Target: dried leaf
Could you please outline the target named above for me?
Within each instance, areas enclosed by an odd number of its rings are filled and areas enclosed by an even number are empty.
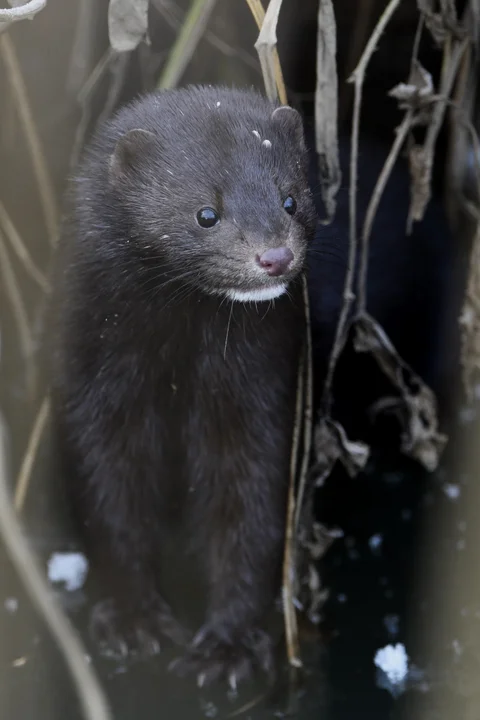
[[[399,101],[401,109],[417,109],[426,103],[430,103],[433,99],[434,95],[434,88],[432,75],[416,60],[413,65],[412,73],[409,79],[408,83],[400,83],[387,93]]]
[[[448,35],[453,35],[458,38],[464,37],[465,31],[458,22],[455,4],[455,0],[440,0],[440,12],[435,12],[435,8],[437,4],[437,0],[417,0],[419,11],[423,14],[426,26],[437,44],[441,47]]]
[[[320,418],[315,431],[314,441],[316,460],[315,471],[317,487],[322,485],[331,472],[336,461],[340,461],[350,476],[353,477],[364,468],[369,456],[369,447],[362,442],[353,442],[348,439],[342,426],[328,417]]]
[[[372,354],[385,374],[400,393],[402,402],[388,400],[388,405],[392,407],[396,404],[403,427],[401,448],[403,452],[419,461],[429,470],[433,470],[437,467],[441,453],[447,441],[446,436],[438,432],[437,406],[435,396],[431,390],[400,357],[383,329],[372,317],[365,313],[355,319],[356,336],[354,341],[355,349],[359,352],[367,352]]]
[[[417,144],[411,144],[408,153],[408,158],[411,181],[410,186],[409,228],[412,220],[417,221],[422,219],[425,209],[431,197],[431,160],[433,163],[433,156],[431,159],[426,153],[425,147]]]
[[[322,196],[327,214],[326,222],[332,222],[336,209],[336,196],[341,183],[341,175],[338,151],[337,118],[338,110],[338,83],[336,61],[336,24],[332,0],[320,0],[318,15],[317,55],[317,82],[315,94],[315,113],[316,149],[318,156]]]
[[[116,52],[125,52],[134,50],[147,35],[148,29],[148,12],[149,0],[110,0],[108,11],[108,24],[110,45]]]

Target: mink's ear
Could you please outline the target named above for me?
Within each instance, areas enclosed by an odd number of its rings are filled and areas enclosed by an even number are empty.
[[[134,129],[121,136],[116,145],[113,153],[110,157],[109,164],[109,181],[114,184],[134,169],[139,159],[152,145],[155,138],[154,134],[148,131],[140,129]]]
[[[271,118],[272,122],[282,128],[286,132],[291,133],[298,145],[302,150],[306,149],[302,117],[299,112],[293,108],[287,105],[277,107],[272,113]]]

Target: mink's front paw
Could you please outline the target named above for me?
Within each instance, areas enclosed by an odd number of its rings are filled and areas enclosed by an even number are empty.
[[[199,631],[183,657],[177,659],[171,663],[170,669],[182,677],[191,674],[196,674],[198,686],[203,687],[215,681],[227,681],[231,689],[236,690],[239,683],[249,678],[257,667],[267,674],[269,680],[273,679],[273,656],[271,639],[266,633],[258,629],[253,629],[244,634],[240,641],[231,643],[221,639],[212,629],[204,628]]]
[[[130,656],[134,658],[144,659],[160,653],[160,639],[162,635],[181,645],[187,644],[188,636],[169,612],[167,607],[161,602],[145,611],[139,610],[137,615],[124,613],[112,598],[98,603],[93,608],[90,620],[90,633],[101,655],[119,660],[125,659]]]

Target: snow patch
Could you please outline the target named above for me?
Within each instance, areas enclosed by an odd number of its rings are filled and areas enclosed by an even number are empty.
[[[378,679],[378,684],[385,689],[389,690],[392,694],[396,695],[404,690],[409,670],[409,659],[403,644],[399,643],[395,645],[388,645],[377,651],[374,657],[374,663],[380,672]]]

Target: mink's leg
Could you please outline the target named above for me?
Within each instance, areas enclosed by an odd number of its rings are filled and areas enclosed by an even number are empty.
[[[280,586],[280,576],[283,545],[287,485],[280,475],[275,479],[259,473],[260,467],[254,465],[248,483],[237,481],[224,483],[221,491],[217,484],[215,506],[208,525],[209,535],[205,540],[210,599],[206,622],[196,635],[183,658],[175,661],[172,666],[179,674],[196,673],[200,685],[219,679],[227,680],[233,689],[239,681],[248,677],[255,668],[263,670],[271,678],[273,674],[272,640],[262,627],[266,615],[273,605]]]

